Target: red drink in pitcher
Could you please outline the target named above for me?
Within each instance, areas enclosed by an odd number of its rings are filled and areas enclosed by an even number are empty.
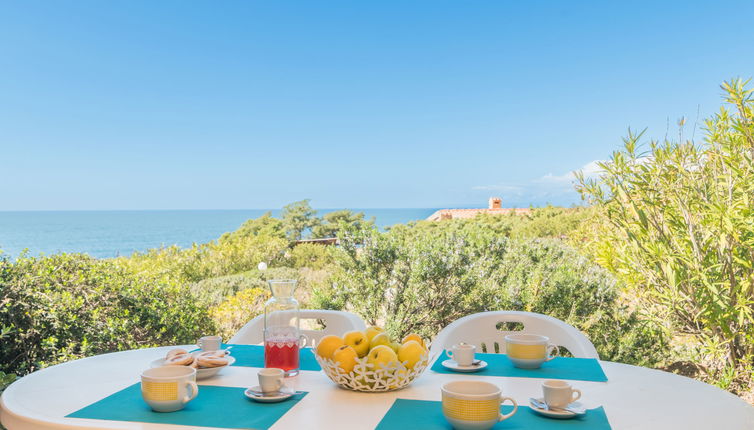
[[[287,372],[299,369],[299,346],[298,339],[271,339],[265,340],[265,352],[264,359],[266,368],[280,368]]]

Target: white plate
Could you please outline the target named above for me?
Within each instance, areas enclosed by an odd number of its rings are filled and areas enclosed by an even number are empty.
[[[216,375],[218,373],[223,369],[231,365],[236,361],[233,356],[227,355],[228,365],[211,368],[197,368],[197,374],[196,379],[199,380],[206,379]],[[161,358],[151,362],[151,367],[161,367],[165,365],[165,358]],[[196,355],[202,351],[198,351],[191,354]]]
[[[577,413],[569,411],[559,410],[547,410],[538,408],[534,404],[530,402],[529,406],[532,410],[541,415],[552,418],[561,419],[567,419],[575,417],[584,415],[586,413]],[[568,405],[570,407],[579,408],[584,406],[581,403],[575,402]],[[544,402],[544,398],[538,398],[537,401]]]
[[[258,402],[269,403],[279,402],[287,399],[293,396],[296,392],[285,392],[281,391],[274,393],[266,393],[260,396],[261,395],[256,394],[262,391],[260,386],[253,386],[255,387],[248,388],[244,391],[244,395],[250,399]]]
[[[441,365],[446,368],[453,371],[460,372],[475,372],[484,369],[489,364],[481,359],[479,365],[474,365],[462,366],[456,363],[454,360],[449,359],[442,362]]]

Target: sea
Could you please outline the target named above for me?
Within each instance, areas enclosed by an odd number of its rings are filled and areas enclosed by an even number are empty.
[[[224,233],[234,231],[246,220],[258,217],[268,212],[279,218],[281,210],[252,209],[248,210],[151,210],[129,211],[14,211],[0,212],[0,255],[13,259],[24,253],[31,256],[46,255],[63,252],[85,253],[98,258],[113,258],[164,246],[176,245],[187,248],[194,243],[205,243],[218,238]],[[376,225],[382,229],[392,225],[425,219],[437,209],[426,208],[412,209],[350,209],[355,212],[363,212],[367,219],[374,217]],[[316,214],[320,216],[339,209],[318,209]]]

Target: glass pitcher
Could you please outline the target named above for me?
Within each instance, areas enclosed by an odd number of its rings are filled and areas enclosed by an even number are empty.
[[[264,359],[266,368],[279,368],[285,370],[288,377],[298,374],[299,368],[299,349],[305,345],[306,339],[300,332],[300,318],[299,303],[293,296],[297,284],[297,280],[270,280],[268,283],[273,297],[268,300],[265,306],[264,323]]]

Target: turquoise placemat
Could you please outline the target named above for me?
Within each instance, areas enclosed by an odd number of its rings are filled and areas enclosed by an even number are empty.
[[[515,367],[505,354],[478,353],[475,357],[488,363],[487,367],[479,371],[471,373],[463,373],[469,376],[478,375],[493,376],[524,377],[550,379],[561,379],[606,382],[607,378],[597,359],[592,359],[565,357],[558,357],[550,361],[543,363],[539,369],[522,369]],[[434,372],[449,374],[458,374],[460,373],[444,368],[441,363],[448,358],[444,351],[431,367]]]
[[[244,388],[215,386],[200,386],[199,394],[180,411],[165,413],[153,412],[142,398],[139,382],[73,413],[66,417],[119,421],[139,422],[240,429],[266,429],[270,427],[302,398],[307,394],[298,394],[285,401],[277,403],[258,403],[244,397]]]
[[[232,347],[230,350],[232,356],[237,360],[232,366],[255,367],[264,367],[264,347],[261,345],[223,344],[224,348]],[[321,369],[315,358],[311,348],[303,348],[299,350],[300,358],[300,370],[315,371],[320,371]]]
[[[453,429],[443,415],[441,401],[397,399],[377,426],[377,430],[418,430],[448,430]],[[564,420],[547,418],[538,415],[527,406],[519,406],[518,410],[514,416],[496,424],[492,429],[519,430],[610,430],[609,422],[602,407],[587,410],[586,416]],[[514,406],[504,405],[501,409],[504,414],[510,413]]]

